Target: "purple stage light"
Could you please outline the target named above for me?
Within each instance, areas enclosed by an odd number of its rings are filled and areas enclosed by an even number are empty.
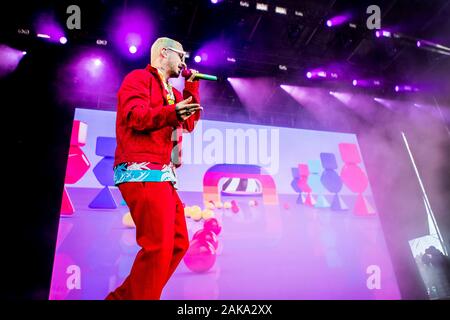
[[[202,57],[198,55],[196,55],[194,59],[194,60],[196,63],[200,63],[202,61]]]
[[[378,39],[381,35],[380,30],[379,32],[378,29],[375,33],[375,35]]]
[[[383,36],[386,37],[391,37],[391,32],[386,30],[383,30],[382,33]]]
[[[395,89],[396,92],[399,92],[400,89],[398,85],[396,85],[394,89]]]
[[[97,58],[93,60],[93,63],[95,67],[98,67],[102,65],[102,63],[101,59]]]
[[[22,55],[26,55],[28,53],[26,51],[22,51]]]
[[[351,18],[350,14],[343,14],[331,18],[326,21],[326,25],[329,27],[334,27],[342,24],[346,22]]]
[[[418,40],[416,43],[417,47],[421,47],[421,41]]]
[[[129,52],[132,54],[135,54],[137,51],[137,47],[133,45],[132,44],[129,48]]]
[[[218,2],[218,0],[211,0],[212,5],[213,4],[217,4]]]
[[[358,85],[358,81],[357,80],[353,80],[352,82],[353,86],[357,86]]]
[[[68,40],[67,39],[67,38],[63,36],[59,38],[59,42],[62,44],[66,44]]]
[[[115,30],[113,43],[116,45],[122,55],[135,58],[148,54],[153,40],[154,40],[154,26],[152,25],[152,21],[156,21],[148,12],[145,8],[128,8],[127,10],[116,15],[112,21],[111,29]],[[134,53],[132,47],[137,48]],[[144,50],[143,48],[147,48],[148,50]]]
[[[325,71],[320,71],[316,74],[320,77],[324,77],[325,78],[327,76]]]
[[[62,26],[58,23],[56,18],[52,14],[46,13],[39,13],[34,23],[34,25],[37,35],[37,37],[47,39],[52,42],[56,43],[58,42],[62,43],[60,39],[65,36],[64,30]]]
[[[20,61],[24,56],[26,53],[25,51],[21,51],[10,47],[5,45],[0,45],[0,77],[1,77],[10,73],[14,71],[17,67]]]
[[[307,72],[306,75],[307,78],[310,79],[312,78],[312,72]]]

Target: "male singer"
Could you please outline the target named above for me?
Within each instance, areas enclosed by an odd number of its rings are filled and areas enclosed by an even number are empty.
[[[121,285],[107,296],[106,300],[123,299],[159,299],[164,287],[189,247],[189,243],[183,205],[176,191],[177,183],[175,168],[181,165],[181,144],[183,128],[191,133],[200,117],[199,84],[195,77],[198,71],[192,70],[192,75],[186,79],[183,95],[169,84],[168,79],[178,77],[186,66],[185,61],[185,53],[181,44],[169,38],[158,38],[151,47],[151,64],[144,69],[134,70],[125,77],[118,93],[118,105],[116,125],[117,148],[115,153],[114,180],[129,208],[136,227],[136,240],[141,249],[137,254],[129,275]]]

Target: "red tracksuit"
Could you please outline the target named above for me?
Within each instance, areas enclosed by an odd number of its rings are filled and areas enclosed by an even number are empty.
[[[119,185],[119,189],[130,210],[133,219],[136,225],[136,240],[141,249],[137,255],[129,275],[122,285],[108,295],[106,299],[159,299],[163,288],[181,260],[189,246],[184,210],[181,200],[171,182],[127,182]],[[117,145],[114,165],[125,162],[149,162],[161,164],[169,164],[171,160],[171,152],[173,147],[172,134],[175,128],[192,131],[200,116],[199,110],[184,122],[177,120],[175,105],[168,105],[167,93],[156,69],[148,65],[145,69],[135,70],[126,76],[118,92],[118,105],[116,125],[116,133]],[[192,96],[192,103],[199,103],[198,82],[186,82],[183,96],[174,88],[174,94],[177,102]],[[178,135],[178,144],[181,145],[181,135]]]

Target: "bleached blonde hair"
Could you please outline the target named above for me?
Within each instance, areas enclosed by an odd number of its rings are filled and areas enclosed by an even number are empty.
[[[169,38],[165,37],[160,37],[152,44],[151,49],[151,55],[150,59],[152,66],[159,56],[161,49],[164,48],[171,47],[177,49],[182,50],[182,46],[179,42]]]

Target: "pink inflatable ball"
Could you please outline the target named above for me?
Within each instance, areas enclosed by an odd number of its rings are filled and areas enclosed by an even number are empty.
[[[201,242],[208,242],[212,244],[215,250],[217,250],[219,242],[218,243],[217,235],[213,232],[210,230],[201,229],[194,233],[192,240],[193,239],[195,239],[200,241]]]
[[[212,244],[208,242],[202,242],[197,239],[193,239],[190,243],[190,246],[183,259],[188,269],[194,272],[200,273],[205,272],[209,270],[214,266],[216,259],[216,252]]]
[[[288,203],[284,203],[283,205],[284,209],[288,210],[290,207]]]
[[[231,208],[233,213],[238,213],[240,210],[235,200],[232,200],[231,203],[232,207]]]
[[[218,220],[215,218],[212,218],[205,220],[203,225],[203,229],[207,231],[211,231],[217,235],[219,235],[222,229],[222,227]]]

